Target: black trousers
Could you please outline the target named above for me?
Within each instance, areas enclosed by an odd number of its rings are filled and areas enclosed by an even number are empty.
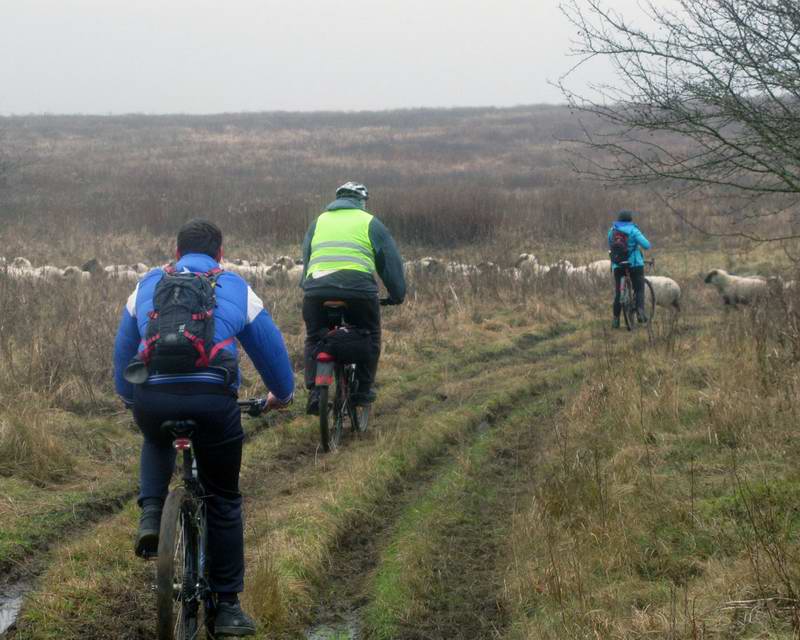
[[[199,477],[207,494],[208,558],[211,590],[215,592],[242,592],[244,585],[244,551],[242,513],[242,497],[239,491],[239,476],[244,433],[241,424],[241,414],[235,396],[209,393],[187,394],[169,393],[149,387],[136,385],[133,410],[135,421],[144,435],[140,471],[140,498],[165,498],[175,465],[176,454],[170,437],[164,437],[159,427],[166,420],[193,419],[199,425],[193,439],[193,450],[197,460]]]
[[[640,267],[633,267],[629,268],[634,290],[637,310],[644,313],[645,299],[644,291],[645,285],[644,266]],[[621,311],[621,304],[620,300],[621,288],[621,282],[625,274],[625,268],[615,268],[613,272],[615,283],[615,295],[613,305],[613,314],[614,318],[619,318]]]
[[[370,332],[372,351],[370,362],[358,366],[359,389],[369,389],[374,382],[381,350],[380,304],[377,298],[364,299],[336,296],[335,300],[342,300],[348,304],[344,316],[345,322]],[[303,303],[303,317],[306,327],[305,356],[305,384],[308,389],[313,389],[316,365],[313,353],[318,342],[328,332],[328,311],[323,307],[323,303],[333,298],[306,296]]]

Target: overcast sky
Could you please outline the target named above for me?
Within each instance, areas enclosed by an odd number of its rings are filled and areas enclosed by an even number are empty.
[[[574,30],[559,11],[556,0],[0,0],[0,113],[200,113],[277,110],[349,110],[447,106],[510,105],[561,101],[560,93],[546,82],[555,80],[575,62],[566,56]],[[573,85],[610,76],[606,65],[594,65],[574,77]],[[613,0],[614,8],[636,11],[636,0]]]

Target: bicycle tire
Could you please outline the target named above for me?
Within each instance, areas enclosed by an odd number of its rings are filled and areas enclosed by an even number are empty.
[[[333,427],[330,434],[330,440],[331,448],[334,449],[338,447],[341,441],[344,423],[344,418],[346,410],[346,405],[347,383],[344,373],[344,369],[341,365],[337,365],[335,372],[335,393],[332,411],[333,419]]]
[[[347,371],[347,378],[348,382],[347,386],[346,413],[350,422],[350,430],[352,433],[356,433],[360,431],[358,408],[353,402],[353,397],[355,393],[357,393],[359,386],[354,369],[348,368]]]
[[[330,437],[330,430],[331,406],[328,399],[329,393],[329,386],[319,386],[319,413],[320,435],[321,445],[325,453],[330,452],[331,448]]]
[[[159,640],[192,640],[197,637],[199,620],[199,605],[188,592],[197,582],[198,551],[196,530],[190,516],[192,509],[192,502],[184,487],[179,487],[170,492],[165,503],[162,515],[159,538],[156,582],[157,588],[157,636]],[[180,586],[176,594],[176,588],[179,583]]]
[[[633,294],[632,283],[626,277],[624,288],[621,294],[621,303],[622,313],[627,330],[632,331],[635,327],[636,320],[635,313],[635,298]]]

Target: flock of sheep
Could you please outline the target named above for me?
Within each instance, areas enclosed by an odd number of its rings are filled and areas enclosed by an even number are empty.
[[[519,255],[514,267],[506,270],[491,262],[483,262],[476,265],[442,260],[430,256],[405,262],[408,275],[437,274],[459,277],[481,276],[491,274],[503,274],[516,281],[531,277],[561,277],[586,282],[608,283],[611,267],[610,260],[599,260],[583,265],[576,266],[566,259],[552,264],[543,264],[532,254],[524,253]],[[80,267],[70,266],[63,268],[47,265],[34,268],[28,259],[19,256],[10,261],[0,256],[0,267],[8,276],[16,279],[85,280],[97,277],[136,282],[152,268],[142,263],[103,266],[96,260],[91,260]],[[776,288],[788,291],[794,288],[796,282],[758,276],[735,276],[721,269],[713,269],[705,278],[705,282],[716,288],[725,304],[731,305],[752,303]],[[270,264],[240,259],[222,262],[223,267],[247,279],[258,280],[266,284],[299,280],[303,271],[302,261],[281,255]],[[670,277],[647,275],[647,279],[652,286],[657,306],[680,309],[681,289],[677,282]]]
[[[120,265],[112,265],[102,266],[99,261],[93,259],[81,266],[70,266],[63,268],[48,265],[33,267],[30,261],[22,256],[8,261],[0,256],[0,268],[10,277],[16,279],[47,280],[89,280],[94,277],[101,277],[135,283],[152,268],[143,263]],[[302,264],[287,256],[281,256],[271,264],[242,260],[226,261],[221,264],[225,269],[239,274],[247,279],[258,279],[268,283],[273,283],[280,277],[299,279],[303,269]]]

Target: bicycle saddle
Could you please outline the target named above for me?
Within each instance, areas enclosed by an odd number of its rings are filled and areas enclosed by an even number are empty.
[[[337,300],[332,300],[323,302],[323,307],[330,309],[343,309],[347,308],[347,304],[345,301]]]
[[[173,420],[169,421],[165,421],[161,426],[161,432],[170,435],[174,438],[190,438],[197,426],[196,422],[192,420]]]

